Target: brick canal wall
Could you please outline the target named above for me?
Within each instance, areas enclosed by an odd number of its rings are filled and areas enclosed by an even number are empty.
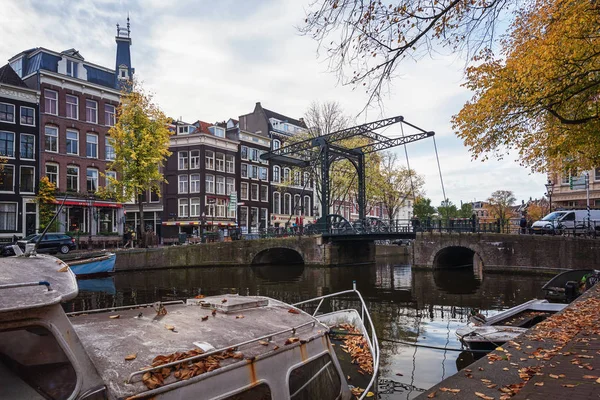
[[[595,239],[542,235],[475,234],[446,234],[425,233],[417,235],[412,247],[412,266],[432,268],[436,255],[443,250],[450,247],[460,247],[470,249],[479,255],[483,264],[484,271],[505,270],[551,271],[561,269],[572,269],[591,268],[600,269],[600,239]]]

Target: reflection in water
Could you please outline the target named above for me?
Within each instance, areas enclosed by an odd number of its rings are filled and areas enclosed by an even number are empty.
[[[370,309],[381,343],[381,382],[383,399],[412,399],[428,388],[455,373],[469,355],[451,351],[409,346],[396,341],[416,343],[430,346],[457,349],[461,347],[454,333],[456,329],[466,323],[470,309],[477,308],[486,316],[541,295],[540,290],[546,277],[500,274],[486,274],[483,280],[471,270],[436,271],[426,270],[412,270],[405,260],[379,260],[376,265],[361,267],[338,267],[332,268],[300,266],[228,267],[174,269],[114,274],[114,290],[110,288],[110,280],[103,283],[109,285],[107,291],[95,291],[100,285],[80,280],[80,295],[64,307],[69,311],[82,310],[187,298],[200,294],[239,293],[245,295],[264,295],[291,303],[317,296],[349,289],[355,280]],[[354,298],[323,302],[323,311],[341,307],[359,307]]]

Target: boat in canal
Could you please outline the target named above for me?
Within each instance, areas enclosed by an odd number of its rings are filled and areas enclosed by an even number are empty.
[[[116,253],[107,252],[105,254],[67,260],[66,262],[75,275],[79,276],[84,275],[93,275],[106,274],[114,272],[116,257]]]
[[[268,297],[256,296],[223,295],[121,307],[66,314],[60,304],[77,297],[78,289],[75,273],[62,261],[49,255],[0,259],[0,398],[21,399],[171,399],[346,399],[371,397],[378,370],[379,346],[372,322],[362,297],[356,288],[291,305]],[[319,311],[325,301],[346,300],[351,294],[357,297],[360,310],[344,310],[323,314]],[[329,333],[332,328],[348,334],[341,350],[352,357],[352,363],[345,365],[338,359]],[[346,368],[357,369],[369,378],[363,390],[350,385],[346,378],[349,374]]]
[[[547,282],[542,288],[545,293],[545,297],[548,301],[556,303],[569,303],[575,299],[585,291],[598,282],[600,275],[600,271],[591,269],[579,269],[575,270],[568,270],[557,275]]]
[[[456,335],[464,346],[471,350],[478,350],[491,351],[505,343],[515,339],[532,327],[566,307],[566,304],[561,304],[551,303],[546,300],[534,299],[501,312],[489,318],[479,315],[472,316],[468,325],[457,329]]]

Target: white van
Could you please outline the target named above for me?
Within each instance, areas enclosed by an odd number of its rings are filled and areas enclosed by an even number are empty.
[[[556,211],[547,215],[539,221],[534,222],[531,228],[532,228],[533,233],[555,233],[566,230],[572,230],[579,229],[584,230],[588,225],[588,210],[566,210],[564,211]],[[591,229],[596,229],[600,230],[600,210],[589,210],[589,220]]]

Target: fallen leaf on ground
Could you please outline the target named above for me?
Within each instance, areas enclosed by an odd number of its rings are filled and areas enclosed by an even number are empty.
[[[494,400],[494,398],[486,395],[480,392],[475,392],[474,395],[485,400]]]
[[[110,319],[116,319],[120,318],[120,315],[119,314],[115,315],[109,316]]]
[[[454,389],[442,387],[441,389],[440,387],[440,391],[454,393],[458,393],[462,390],[460,389]]]
[[[134,354],[130,354],[126,356],[125,355],[125,360],[132,360],[136,359],[137,355],[136,353],[132,353]]]
[[[533,384],[536,386],[542,386],[545,384],[542,382],[537,382]]]
[[[202,319],[200,320],[204,321],[208,320],[209,316],[204,316],[200,318]]]
[[[242,319],[245,317],[242,315],[238,315],[234,318],[238,319]]]
[[[167,330],[174,331],[175,329],[175,327],[171,325],[165,325],[165,327]]]
[[[293,308],[290,308],[288,311],[288,313],[295,314],[300,314],[300,311],[297,310]]]
[[[436,395],[436,391],[431,392],[427,397],[430,398],[434,398]]]

